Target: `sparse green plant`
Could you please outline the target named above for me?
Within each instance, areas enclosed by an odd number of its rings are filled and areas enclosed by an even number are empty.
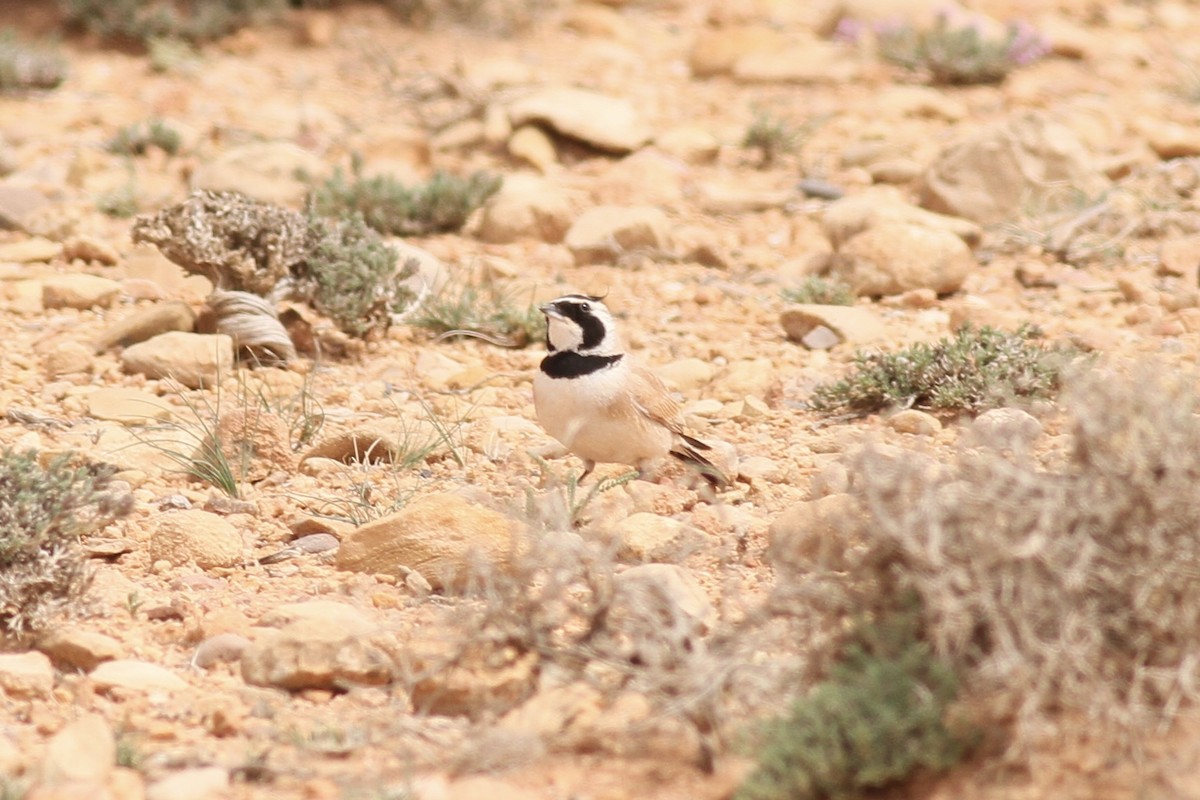
[[[954,336],[932,344],[918,343],[896,353],[857,352],[854,372],[842,380],[817,386],[808,402],[814,409],[827,413],[867,414],[891,407],[974,412],[1024,399],[1048,398],[1056,391],[1071,354],[1068,350],[1048,348],[1037,343],[1041,334],[1035,327],[1023,326],[1011,334],[988,327],[963,326]]]
[[[188,41],[171,36],[153,36],[146,41],[150,67],[153,72],[158,73],[185,72],[194,68],[200,60],[200,55],[194,46]]]
[[[797,286],[783,289],[781,295],[786,302],[805,304],[838,305],[849,306],[854,304],[855,295],[851,287],[835,279],[829,279],[814,275],[807,278]]]
[[[903,781],[919,770],[943,770],[955,764],[969,748],[973,735],[948,727],[949,710],[958,693],[958,681],[951,666],[940,661],[919,638],[919,621],[915,614],[900,611],[881,621],[860,624],[840,661],[834,665],[828,677],[795,702],[788,713],[770,722],[756,739],[758,766],[736,793],[736,800],[817,800],[830,797],[853,797]]]
[[[547,460],[535,454],[531,454],[545,476],[548,476],[546,493],[540,497],[530,488],[526,488],[526,516],[531,520],[539,520],[541,525],[550,529],[571,528],[578,524],[584,510],[599,495],[624,485],[638,478],[640,473],[635,469],[619,475],[598,480],[584,493],[580,492],[579,476],[570,472],[565,479],[558,475]]]
[[[117,218],[126,219],[134,216],[139,211],[138,186],[134,170],[131,166],[128,171],[128,177],[125,183],[99,195],[95,200],[97,209],[103,214]]]
[[[328,756],[343,756],[348,755],[368,743],[369,737],[366,730],[360,727],[345,728],[329,726],[321,726],[309,731],[293,729],[289,732],[289,737],[293,745],[302,750]]]
[[[125,609],[131,619],[136,619],[138,613],[144,603],[137,591],[132,591],[127,594],[125,602]]]
[[[474,336],[505,347],[522,347],[544,340],[546,330],[544,317],[532,301],[522,304],[514,300],[511,294],[502,291],[493,285],[480,286],[466,281],[447,283],[438,293],[425,299],[409,323],[415,327],[428,330],[442,337],[461,335]]]
[[[11,634],[44,628],[58,612],[71,607],[80,599],[90,580],[85,556],[78,544],[80,535],[128,513],[132,507],[131,496],[119,498],[104,490],[114,470],[100,465],[73,466],[70,456],[58,456],[42,467],[36,452],[5,449],[0,452],[0,627]]]
[[[12,29],[0,30],[0,91],[23,89],[53,89],[60,85],[67,76],[67,62],[52,44],[44,43],[33,43],[21,41]]]
[[[906,22],[891,22],[879,26],[875,30],[880,57],[911,71],[926,74],[933,83],[955,85],[996,83],[1002,81],[1012,70],[1035,61],[1050,51],[1045,38],[1025,23],[1010,23],[1002,36],[990,34],[976,21],[952,22],[946,14],[941,14],[932,27],[921,28]]]
[[[347,333],[360,337],[372,331],[386,329],[394,315],[408,309],[416,299],[413,293],[403,282],[417,271],[417,263],[410,259],[401,270],[397,268],[398,254],[357,215],[341,221],[333,221],[309,214],[309,248],[303,263],[297,267],[298,279],[318,310],[332,318]]]
[[[755,113],[754,120],[747,129],[742,142],[743,147],[757,150],[760,155],[760,166],[766,168],[773,166],[781,156],[795,154],[806,139],[810,136],[815,125],[813,121],[803,124],[799,124],[788,118],[760,110]]]
[[[14,778],[4,776],[0,778],[0,800],[23,800],[28,793],[29,788],[26,784]]]
[[[197,42],[217,39],[247,25],[274,17],[287,7],[286,0],[213,0],[209,2],[189,2],[185,0],[60,0],[68,24],[108,38],[131,40],[144,43],[154,39],[168,37]]]
[[[179,132],[160,119],[152,119],[147,121],[122,127],[106,144],[106,149],[111,153],[128,156],[142,156],[152,147],[156,147],[169,155],[176,155],[181,145],[182,138]]]
[[[134,733],[124,733],[116,737],[116,753],[115,762],[117,766],[138,770],[146,758],[142,745],[142,740],[140,736]]]
[[[384,234],[402,236],[425,235],[459,230],[474,210],[478,208],[500,188],[501,178],[487,173],[477,172],[465,178],[441,171],[436,172],[427,183],[408,187],[389,175],[363,176],[361,159],[356,157],[353,161],[349,178],[339,167],[323,184],[312,186],[309,199],[310,206],[317,215],[338,218],[360,215],[367,225]]]

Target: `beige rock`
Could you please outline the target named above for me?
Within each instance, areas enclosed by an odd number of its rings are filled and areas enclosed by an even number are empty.
[[[668,218],[659,208],[652,206],[599,206],[582,213],[567,231],[564,242],[571,251],[578,265],[597,263],[613,260],[625,252],[642,248],[661,250],[669,247],[670,238]]]
[[[482,56],[481,57],[461,60],[459,66],[465,78],[472,84],[486,90],[490,90],[506,86],[514,86],[530,83],[535,80],[534,70],[525,61],[505,56]]]
[[[587,90],[570,87],[550,87],[536,90],[509,105],[509,115],[515,128],[534,121],[548,125],[560,134],[580,140],[601,150],[619,153],[631,152],[650,139],[650,131],[635,108],[628,100]]]
[[[11,312],[23,314],[41,314],[44,310],[42,299],[43,295],[42,281],[35,279],[0,281],[0,307]]]
[[[114,266],[119,263],[120,255],[116,248],[108,242],[88,236],[75,236],[68,239],[63,245],[63,257],[68,260],[79,260],[89,262],[94,262],[108,266]]]
[[[46,372],[50,378],[56,379],[66,375],[92,373],[95,358],[92,349],[76,341],[66,341],[60,343],[47,353],[45,357]]]
[[[490,509],[469,502],[455,494],[437,493],[417,498],[398,512],[363,525],[344,539],[337,555],[337,568],[371,574],[382,573],[404,578],[405,568],[417,571],[436,589],[446,588],[462,580],[481,563],[504,563],[511,549],[517,526],[514,520]]]
[[[98,389],[87,394],[84,398],[88,415],[97,419],[114,421],[133,425],[168,420],[173,416],[173,409],[159,397],[141,390],[115,387]]]
[[[507,148],[511,155],[527,162],[543,173],[549,173],[558,163],[557,148],[549,136],[538,125],[526,124],[515,129],[508,139]]]
[[[78,669],[87,672],[93,670],[98,664],[119,658],[123,652],[122,645],[115,639],[100,632],[76,628],[66,627],[52,629],[40,636],[36,642],[36,647],[62,668]]]
[[[710,391],[716,399],[724,401],[740,400],[749,394],[764,399],[771,397],[778,388],[779,378],[778,371],[770,359],[760,358],[754,359],[733,361],[720,372],[711,385]]]
[[[785,50],[777,52],[754,52],[743,55],[733,65],[732,74],[735,79],[744,83],[799,83],[803,84],[844,83],[858,79],[862,71],[858,61],[852,58],[843,47],[819,39],[791,43]]]
[[[1036,417],[1021,409],[1013,408],[997,408],[983,412],[973,421],[966,432],[966,441],[972,444],[1004,449],[1029,448],[1042,435],[1043,427]]]
[[[788,339],[795,342],[803,342],[814,329],[822,326],[833,332],[839,341],[862,344],[878,341],[887,335],[887,327],[881,318],[871,310],[864,307],[808,304],[789,305],[781,314],[781,324]]]
[[[209,335],[175,331],[164,333],[126,348],[121,355],[122,366],[127,372],[140,374],[157,379],[172,379],[190,388],[213,385],[224,375],[232,374],[233,367],[233,339],[225,334]]]
[[[847,558],[854,542],[848,538],[848,533],[854,526],[854,521],[863,514],[854,498],[846,494],[830,494],[819,499],[797,503],[788,508],[771,523],[768,529],[768,556],[775,563],[802,569],[823,568],[842,571],[848,563]]]
[[[717,157],[720,147],[720,143],[716,136],[707,129],[694,125],[681,125],[665,130],[653,140],[656,147],[669,155],[691,164],[709,163]]]
[[[1193,125],[1186,126],[1168,122],[1157,121],[1152,125],[1143,125],[1148,143],[1157,156],[1164,160],[1193,157],[1200,155],[1200,134]]]
[[[230,781],[228,771],[220,766],[187,768],[151,783],[146,789],[145,800],[219,800],[228,796]]]
[[[587,2],[571,5],[563,21],[564,27],[585,35],[627,41],[633,39],[633,29],[623,16],[611,8]]]
[[[45,308],[68,308],[85,309],[110,306],[120,295],[120,283],[111,279],[85,274],[50,275],[42,280],[43,294],[43,304]]]
[[[41,652],[30,651],[22,653],[0,653],[0,688],[4,694],[16,697],[46,697],[52,692],[54,680],[54,671],[49,658]]]
[[[908,223],[888,222],[869,228],[846,242],[832,258],[833,273],[860,294],[873,296],[898,294],[915,289],[926,288],[942,293],[957,291],[976,264],[969,248],[959,237],[946,231],[929,229]]]
[[[425,449],[441,440],[441,435],[428,419],[408,419],[401,417],[391,422],[370,422],[330,434],[303,454],[301,461],[306,462],[312,459],[331,459],[342,463],[361,462],[374,463],[378,462],[397,463],[408,457],[410,453]],[[461,372],[461,367],[456,364],[455,368]]]
[[[44,210],[50,205],[50,201],[42,191],[6,181],[0,183],[0,229],[24,231],[29,232],[28,224],[34,220],[39,212]],[[3,164],[0,163],[0,173],[8,173]],[[1,163],[4,156],[0,156]]]
[[[982,236],[982,228],[977,224],[968,220],[936,213],[908,203],[893,187],[876,187],[863,192],[835,201],[826,208],[822,220],[822,225],[827,235],[835,247],[866,229],[885,222],[905,222],[937,230],[945,230],[955,234],[971,245],[977,244]]]
[[[941,89],[922,86],[900,85],[885,88],[876,97],[875,104],[882,116],[900,116],[938,119],[949,122],[957,122],[967,117],[968,109],[965,103]]]
[[[214,431],[220,452],[229,459],[236,478],[248,482],[258,482],[278,471],[293,472],[296,465],[296,456],[292,449],[288,423],[278,415],[256,404],[250,404],[243,407],[237,407],[221,413]],[[193,457],[193,461],[202,461],[213,456],[215,442],[211,440],[202,443]]]
[[[247,637],[231,632],[223,632],[203,640],[197,647],[190,662],[198,668],[206,669],[218,663],[240,661],[246,649],[250,646],[251,642]]]
[[[237,191],[257,200],[295,207],[301,206],[308,191],[308,183],[296,176],[305,173],[318,180],[329,176],[331,169],[322,158],[287,141],[268,141],[241,145],[231,148],[199,166],[193,175],[191,188],[218,191]]]
[[[688,63],[693,76],[700,78],[729,73],[740,59],[748,55],[758,53],[775,54],[786,47],[786,38],[773,28],[760,25],[741,25],[703,31],[697,35],[688,54]]]
[[[1035,112],[1022,114],[972,134],[942,152],[926,172],[921,190],[921,205],[932,210],[966,218],[985,225],[1013,220],[1026,208],[1035,205],[1044,212],[1074,201],[1056,188],[1065,184],[1085,196],[1096,196],[1111,184],[1094,164],[1094,159],[1073,131],[1044,114]]]
[[[701,639],[715,624],[716,612],[698,580],[691,572],[675,564],[643,564],[628,569],[618,574],[614,582],[614,593],[610,616],[610,628],[628,644],[629,655],[639,657],[643,663],[662,666],[699,649]]]
[[[741,183],[737,185],[707,181],[699,184],[697,188],[699,204],[707,211],[716,214],[737,214],[757,212],[782,207],[795,197],[795,193],[790,189],[754,188]]]
[[[164,560],[176,566],[192,563],[203,569],[234,566],[243,562],[244,546],[241,533],[227,520],[215,514],[196,509],[165,512],[158,516],[151,536],[149,552],[152,561]]]
[[[612,531],[619,542],[618,557],[624,560],[642,562],[665,562],[680,559],[689,545],[694,545],[697,537],[694,532],[677,520],[648,512],[638,512],[616,523]]]
[[[571,205],[567,194],[548,181],[533,176],[517,174],[507,178],[502,188],[488,202],[483,211],[479,235],[485,242],[508,243],[527,238],[554,243],[561,242],[571,222]]]
[[[475,648],[448,664],[433,669],[434,661],[427,664],[418,657],[416,667],[423,677],[413,685],[411,696],[414,709],[420,713],[477,718],[488,715],[505,713],[526,700],[535,691],[539,659],[535,653],[518,654],[514,649],[490,650]]]
[[[875,183],[896,184],[904,184],[917,179],[922,173],[924,168],[922,164],[910,158],[891,158],[872,163],[868,168],[868,172]]]
[[[96,350],[103,351],[115,346],[127,346],[150,339],[160,334],[172,331],[191,332],[195,323],[195,313],[189,305],[180,301],[170,301],[156,304],[136,311],[129,316],[109,326],[96,340]]]
[[[40,780],[42,785],[51,787],[66,784],[104,784],[112,773],[116,760],[116,742],[112,728],[102,715],[93,713],[85,715],[69,723],[51,738],[47,745],[40,767]]]
[[[658,376],[670,389],[686,393],[697,389],[711,382],[716,372],[715,368],[710,360],[695,358],[684,358],[666,364],[656,368],[655,372]]]
[[[242,677],[247,683],[293,690],[310,689],[336,689],[354,685],[384,685],[393,679],[395,664],[387,650],[380,645],[378,627],[360,613],[341,603],[320,603],[294,604],[305,608],[292,608],[297,617],[274,631],[259,637],[245,648],[241,656]]]
[[[62,255],[62,244],[41,238],[31,238],[12,242],[0,243],[0,262],[26,263],[47,262],[53,261]]]
[[[675,160],[653,149],[645,149],[625,157],[607,169],[591,183],[590,192],[594,201],[600,205],[677,207],[684,200],[683,183],[686,169]]]
[[[118,659],[102,662],[88,675],[97,688],[102,691],[117,689],[134,692],[167,691],[177,691],[187,688],[187,683],[170,670],[153,663],[131,659]]]
[[[931,414],[915,409],[904,409],[888,417],[887,421],[888,427],[898,432],[924,436],[930,436],[943,429],[942,423]]]

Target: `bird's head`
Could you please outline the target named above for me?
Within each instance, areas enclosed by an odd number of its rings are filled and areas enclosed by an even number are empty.
[[[600,298],[587,295],[574,294],[562,296],[538,308],[547,317],[547,348],[550,352],[563,351],[572,351],[590,355],[615,355],[622,352],[622,346],[613,316]]]

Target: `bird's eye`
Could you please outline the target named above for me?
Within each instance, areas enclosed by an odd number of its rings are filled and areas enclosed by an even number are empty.
[[[591,309],[590,304],[586,302],[580,304],[580,309],[585,312],[589,312]]]

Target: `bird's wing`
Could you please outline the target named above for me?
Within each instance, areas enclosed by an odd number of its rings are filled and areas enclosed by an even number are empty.
[[[681,423],[681,407],[671,396],[665,385],[657,376],[641,367],[636,367],[632,370],[631,391],[635,405],[641,414],[666,428],[676,435],[686,436]]]

